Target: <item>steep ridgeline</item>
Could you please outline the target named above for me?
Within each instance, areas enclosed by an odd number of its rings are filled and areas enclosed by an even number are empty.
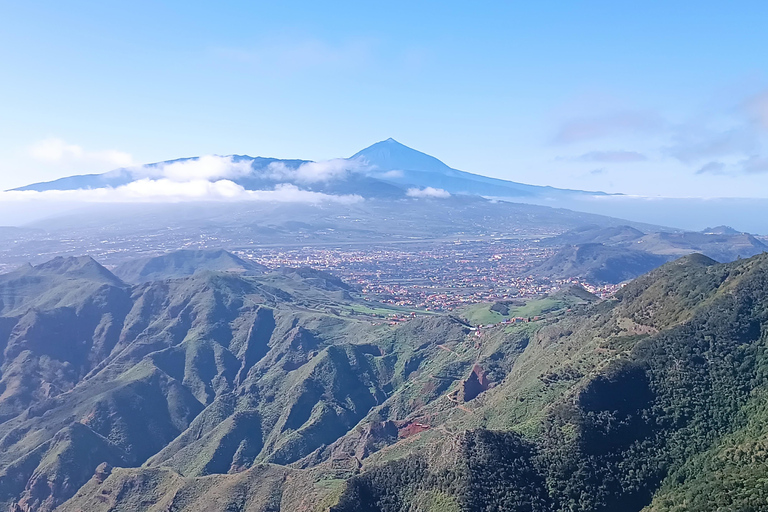
[[[303,482],[310,488],[296,493],[299,498],[326,493],[332,487],[314,482],[312,470],[300,471],[266,464],[317,466],[335,456],[333,446],[383,403],[391,403],[392,413],[406,416],[416,405],[410,402],[415,395],[426,401],[441,394],[430,377],[408,380],[423,359],[451,360],[452,355],[437,345],[464,341],[470,330],[458,320],[436,316],[416,318],[394,327],[373,316],[396,312],[352,298],[355,290],[329,274],[308,269],[286,269],[251,277],[239,272],[200,271],[191,276],[129,286],[90,258],[62,258],[0,276],[0,342],[3,348],[0,370],[0,506],[17,510],[51,510],[73,496],[85,484],[105,480],[104,486],[129,473],[130,485],[166,486],[174,492],[208,495],[193,479],[212,474],[237,474],[218,488],[250,486],[253,503],[270,503],[273,498],[265,482],[274,480],[278,497],[291,494],[282,484],[286,474],[299,471],[293,482]],[[139,510],[150,497],[122,490],[107,496],[99,490],[98,505],[78,507],[97,510],[111,503],[126,510]],[[444,377],[443,388],[462,378],[466,363]],[[343,474],[358,468],[356,460],[345,455]],[[160,507],[171,491],[157,491]],[[418,381],[428,392],[405,389]],[[359,440],[362,459],[367,441]]]
[[[382,306],[359,301],[352,290],[328,275],[307,270],[274,272],[255,276],[201,271],[190,277],[127,286],[90,259],[59,260],[2,276],[0,330],[3,349],[0,440],[0,502],[13,510],[110,511],[427,511],[597,511],[760,510],[768,497],[764,482],[768,469],[768,358],[765,334],[768,323],[768,255],[721,265],[697,254],[664,265],[624,287],[614,299],[601,301],[577,288],[520,308],[541,310],[529,321],[474,328],[458,317],[431,315],[395,322],[376,320]],[[64,337],[68,325],[84,326]]]

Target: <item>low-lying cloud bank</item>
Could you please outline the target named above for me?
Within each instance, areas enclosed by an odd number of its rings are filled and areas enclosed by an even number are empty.
[[[294,167],[279,161],[271,163],[264,168],[254,169],[249,158],[238,159],[230,156],[207,155],[199,157],[163,163],[140,166],[126,169],[135,178],[165,179],[181,182],[197,180],[234,180],[250,175],[279,182],[286,181],[304,184],[310,184],[346,178],[349,174],[368,171],[368,166],[363,160],[338,159],[316,162],[306,162]]]
[[[177,202],[192,201],[244,201],[289,202],[316,204],[330,202],[344,204],[351,204],[363,201],[360,195],[335,195],[316,192],[301,189],[295,185],[286,183],[280,184],[271,190],[248,190],[228,179],[212,181],[204,179],[196,179],[185,181],[176,181],[166,178],[155,179],[143,178],[115,188],[109,187],[92,189],[37,191],[12,191],[0,192],[0,202],[17,202],[40,201],[83,203]]]
[[[316,183],[344,177],[349,173],[364,170],[364,163],[340,159],[323,162],[305,162],[292,168],[279,161],[259,169],[253,168],[251,159],[228,156],[207,155],[199,157],[146,165],[125,167],[104,175],[107,179],[126,175],[130,182],[117,186],[102,186],[72,190],[16,191],[0,192],[0,202],[15,203],[34,201],[45,201],[61,203],[107,203],[213,201],[249,201],[353,204],[364,200],[357,194],[337,195],[307,190],[303,187]],[[263,190],[249,190],[235,181],[250,176],[267,180]],[[51,152],[59,147],[49,143]]]
[[[451,196],[449,192],[443,189],[436,188],[430,187],[426,187],[422,189],[416,188],[412,188],[408,189],[406,193],[408,197],[423,198],[447,198]]]
[[[346,178],[350,173],[368,170],[366,164],[359,160],[337,159],[318,162],[307,162],[302,164],[296,168],[291,168],[287,166],[282,162],[273,162],[267,167],[266,176],[272,179],[281,179],[293,181],[300,183],[315,183]]]
[[[232,157],[225,157],[214,155],[207,155],[199,157],[157,164],[139,166],[128,169],[133,177],[137,179],[145,178],[164,179],[180,182],[187,182],[199,180],[227,180],[236,179],[248,175],[252,170],[250,160],[235,161]]]

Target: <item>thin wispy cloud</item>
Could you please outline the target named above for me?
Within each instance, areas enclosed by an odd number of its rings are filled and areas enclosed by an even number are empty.
[[[59,138],[52,137],[34,143],[28,149],[29,156],[35,160],[49,164],[62,165],[95,165],[104,166],[108,169],[119,167],[125,167],[133,165],[133,157],[128,153],[116,150],[87,150],[81,146],[69,143]]]
[[[639,151],[593,149],[572,157],[556,158],[562,162],[611,164],[651,162],[658,165],[678,165],[680,173],[687,172],[692,176],[731,177],[768,173],[768,158],[765,153],[768,140],[768,89],[756,94],[730,97],[710,102],[708,109],[689,112],[687,117],[673,123],[654,113],[638,110],[618,111],[610,114],[575,117],[562,124],[555,138],[556,143],[562,145],[572,144],[583,151],[591,146],[605,145],[608,140],[618,144],[632,144],[643,149]]]
[[[743,172],[749,174],[768,173],[768,158],[754,155],[740,162],[740,165]]]
[[[728,174],[726,171],[726,165],[722,162],[716,161],[712,161],[704,165],[696,171],[696,174],[701,175],[705,174],[718,175]]]
[[[555,144],[568,144],[624,135],[648,134],[659,130],[665,126],[665,122],[659,115],[647,112],[631,111],[626,111],[600,116],[576,118],[565,122],[556,133],[554,140]]]
[[[618,163],[641,162],[649,160],[646,156],[638,152],[632,151],[614,150],[616,151],[593,151],[580,155],[573,160],[583,162],[608,163]]]
[[[663,148],[663,152],[685,164],[693,164],[706,160],[733,155],[742,155],[754,153],[759,147],[759,141],[753,129],[747,125],[743,125],[728,130],[718,131],[689,126],[680,127],[674,137],[671,145]]]

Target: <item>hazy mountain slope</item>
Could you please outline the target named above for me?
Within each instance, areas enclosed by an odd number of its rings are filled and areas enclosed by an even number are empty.
[[[548,207],[488,200],[477,197],[456,195],[448,198],[406,198],[394,200],[373,199],[351,204],[313,204],[268,202],[137,204],[86,205],[79,210],[34,224],[17,243],[0,246],[0,267],[11,268],[30,262],[41,263],[56,255],[87,251],[112,268],[128,260],[168,247],[206,248],[213,244],[235,250],[262,247],[288,246],[315,247],[330,244],[358,245],[442,240],[446,238],[477,239],[482,236],[510,237],[524,241],[552,236],[585,224],[598,224],[604,227],[626,225],[629,221]],[[637,228],[652,233],[664,228],[631,222]]]
[[[742,233],[729,226],[724,225],[720,225],[715,227],[707,227],[700,232],[707,234],[732,235],[737,235]]]
[[[678,256],[694,252],[700,252],[718,261],[725,262],[732,261],[738,258],[747,258],[766,251],[768,247],[751,235],[746,233],[732,234],[724,234],[685,232],[679,233],[651,233],[636,242],[635,248],[658,254],[664,254]]]
[[[248,261],[224,250],[180,250],[157,256],[151,256],[127,261],[117,266],[112,272],[124,281],[130,283],[137,283],[189,276],[200,270],[232,272],[249,274],[261,273],[267,268],[252,261]]]
[[[598,244],[660,255],[672,258],[694,253],[700,253],[721,262],[728,262],[736,259],[750,257],[768,250],[768,246],[748,233],[741,233],[731,229],[712,228],[703,232],[691,232],[664,230],[641,231],[632,226],[603,226],[594,225],[580,227],[541,241],[544,245],[554,246]]]
[[[23,312],[33,307],[51,309],[77,303],[85,296],[103,287],[125,287],[124,283],[95,261],[88,257],[80,258],[57,258],[36,266],[26,265],[6,274],[0,274],[0,313],[6,316]]]
[[[634,227],[625,225],[607,227],[593,224],[589,224],[575,228],[559,235],[542,240],[542,244],[555,246],[566,245],[578,245],[590,243],[596,243],[607,245],[620,245],[634,242],[645,236],[644,232]]]
[[[110,187],[118,187],[129,183],[135,179],[131,173],[123,169],[117,169],[106,173],[69,176],[46,182],[36,183],[13,189],[19,191],[32,191],[65,190],[90,189]]]
[[[567,278],[578,277],[595,284],[604,283],[619,283],[632,279],[653,269],[668,261],[670,257],[659,255],[637,250],[594,243],[588,243],[574,246],[566,246],[551,257],[539,264],[529,271],[533,275],[555,278]]]
[[[586,192],[523,184],[470,173],[451,168],[436,158],[406,146],[390,138],[384,141],[378,142],[360,151],[350,158],[359,159],[371,165],[379,173],[374,175],[385,181],[405,186],[431,187],[443,189],[453,193],[458,193],[500,197],[556,197],[560,195],[606,195],[601,192]]]

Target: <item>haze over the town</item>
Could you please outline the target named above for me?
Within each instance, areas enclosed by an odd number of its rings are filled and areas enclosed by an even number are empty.
[[[5,2],[0,19],[0,62],[6,78],[0,82],[4,102],[0,132],[0,189],[9,189],[35,182],[188,156],[241,154],[320,161],[349,156],[369,144],[390,137],[439,158],[453,168],[524,183],[656,197],[768,197],[768,71],[763,53],[768,44],[765,26],[768,5],[762,2],[700,2],[624,4],[591,1],[559,5],[510,3],[388,2],[383,4],[290,2],[270,3],[232,2],[217,6],[179,2],[118,4],[79,2]]]
[[[768,505],[768,45],[768,2],[453,1],[362,2],[0,1],[0,466],[0,512],[760,512]]]

